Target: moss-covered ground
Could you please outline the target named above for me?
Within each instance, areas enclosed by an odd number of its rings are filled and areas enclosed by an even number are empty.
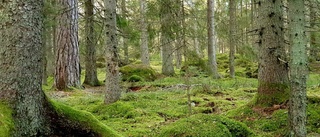
[[[53,80],[52,76],[48,78],[48,85],[44,85],[43,89],[52,102],[53,107],[59,115],[77,124],[99,133],[105,137],[121,135],[131,137],[141,136],[152,137],[194,136],[227,137],[253,137],[257,136],[264,137],[275,137],[287,136],[287,105],[277,104],[269,108],[260,108],[256,107],[251,103],[255,100],[255,96],[258,83],[256,76],[257,64],[247,59],[237,55],[236,60],[236,77],[232,79],[228,77],[228,59],[226,54],[218,56],[219,73],[224,77],[221,79],[213,79],[204,72],[206,70],[204,65],[205,59],[198,62],[188,63],[189,66],[183,69],[176,69],[176,75],[172,77],[167,77],[159,75],[161,68],[161,62],[158,60],[153,60],[151,66],[153,70],[146,68],[149,72],[147,73],[134,69],[140,69],[139,65],[125,69],[130,75],[121,82],[123,93],[120,100],[112,104],[107,105],[103,104],[105,86],[95,87],[87,87],[84,89],[75,89],[68,91],[51,91]],[[307,124],[308,136],[313,137],[320,137],[320,78],[319,69],[311,68],[313,70],[309,76],[307,86],[308,93]],[[0,137],[7,137],[14,126],[12,118],[12,111],[6,102],[0,101]],[[105,68],[99,68],[98,73],[98,77],[101,82],[105,79]],[[139,73],[130,74],[132,70]],[[148,74],[143,77],[142,74]]]
[[[253,76],[258,65],[238,56],[236,59],[236,79],[228,78],[226,55],[218,55],[219,71],[225,78],[215,80],[207,76],[205,72],[195,66],[188,67],[189,71],[198,75],[185,75],[183,71],[176,69],[176,76],[172,77],[167,77],[159,75],[154,81],[149,81],[131,82],[125,81],[121,83],[123,90],[121,100],[115,103],[108,105],[103,104],[104,94],[104,87],[87,87],[84,89],[65,92],[61,91],[50,91],[50,85],[43,87],[49,97],[54,100],[72,107],[79,110],[89,112],[101,122],[125,136],[146,136],[150,137],[159,136],[204,136],[203,133],[224,137],[233,136],[259,136],[263,137],[286,136],[287,116],[287,111],[286,106],[281,105],[268,108],[254,108],[251,102],[254,100],[258,83],[257,79],[248,77]],[[308,79],[308,120],[307,127],[309,136],[320,136],[320,74],[311,73]],[[159,61],[151,61],[151,66],[156,72],[160,72],[161,69]],[[105,77],[104,69],[98,69],[98,76],[99,80],[103,81]],[[191,113],[189,109],[188,96],[190,98]],[[52,82],[52,77],[47,80]],[[239,135],[242,130],[244,135]],[[247,75],[249,69],[251,74]],[[176,135],[170,133],[177,133]]]

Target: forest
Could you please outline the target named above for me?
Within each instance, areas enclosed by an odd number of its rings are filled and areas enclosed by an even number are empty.
[[[0,5],[0,137],[320,137],[320,0],[314,0],[1,0]]]

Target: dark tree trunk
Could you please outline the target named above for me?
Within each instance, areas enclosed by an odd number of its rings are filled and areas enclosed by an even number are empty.
[[[289,97],[289,90],[288,69],[288,65],[286,57],[285,46],[284,31],[283,4],[281,0],[276,0],[272,1],[266,0],[259,0],[257,9],[258,9],[258,14],[259,32],[258,30],[259,37],[258,44],[259,52],[258,56],[259,62],[258,81],[258,93],[256,105],[266,106],[270,106],[274,104],[280,104],[287,101]]]
[[[95,50],[96,44],[94,34],[94,17],[93,10],[94,6],[93,4],[93,0],[86,0],[85,3],[85,21],[86,43],[86,52],[85,69],[86,67],[85,73],[85,77],[84,84],[86,84],[92,86],[98,86],[99,84],[98,78],[97,77],[96,58],[96,48]]]
[[[79,56],[78,33],[78,5],[77,7],[78,1],[76,0],[58,0],[58,7],[62,7],[61,12],[58,17],[58,21],[56,30],[55,34],[56,40],[55,44],[56,48],[56,63],[55,76],[54,87],[60,90],[64,90],[70,87],[74,87],[79,88],[81,87],[80,78],[80,61]]]

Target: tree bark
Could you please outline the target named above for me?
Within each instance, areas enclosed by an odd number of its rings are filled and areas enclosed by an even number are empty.
[[[286,58],[284,33],[283,4],[281,0],[268,1],[270,0],[257,0],[258,6],[258,22],[259,26],[258,31],[259,38],[258,43],[259,52],[258,55],[259,62],[258,79],[258,89],[257,100],[256,105],[267,106],[271,106],[274,104],[279,104],[283,103],[287,101],[289,97],[289,91],[288,68],[288,64]]]
[[[141,60],[144,65],[148,65],[148,66],[150,65],[149,60],[149,53],[148,49],[149,51],[148,44],[148,33],[147,28],[148,26],[146,16],[146,1],[144,0],[140,0],[140,5],[141,21],[141,44],[140,48],[141,52]]]
[[[236,1],[234,0],[229,0],[229,26],[230,24],[229,31],[229,45],[230,49],[229,54],[229,61],[230,77],[233,78],[235,77],[235,70],[234,66],[235,66],[234,60],[235,48],[237,44],[236,37],[236,5]]]
[[[119,70],[118,63],[119,65],[118,46],[117,39],[116,32],[117,34],[116,21],[116,0],[105,0],[105,5],[106,11],[105,9],[106,25],[106,47],[105,45],[106,51],[106,64],[107,62],[106,71],[106,88],[105,103],[108,104],[115,102],[120,99],[121,93],[119,82]]]
[[[174,24],[173,21],[174,7],[175,4],[174,1],[170,0],[161,0],[160,2],[161,6],[160,4],[161,28],[161,38],[160,42],[162,47],[162,74],[169,76],[171,76],[175,74],[173,64],[173,47],[174,37],[175,37],[172,31],[173,31]]]
[[[34,0],[26,0],[22,1],[16,0],[4,3],[1,3],[2,8],[0,10],[1,14],[0,27],[0,43],[1,47],[0,52],[0,99],[8,100],[12,105],[15,114],[14,119],[16,131],[12,132],[13,136],[33,136],[38,134],[42,134],[46,135],[49,131],[49,125],[44,115],[45,111],[44,105],[46,101],[44,93],[41,91],[42,71],[42,58],[43,54],[42,41],[42,22],[41,12],[43,4],[42,1]]]
[[[214,13],[214,9],[215,5],[214,4],[214,0],[207,0],[207,4],[208,12],[207,10],[208,17],[207,15],[208,23],[208,64],[209,74],[213,76],[214,79],[220,78],[220,76],[218,72],[218,70],[216,58],[216,43],[215,28]]]
[[[80,62],[79,55],[78,32],[78,0],[59,0],[57,4],[62,7],[62,12],[59,14],[57,26],[55,34],[56,38],[55,47],[56,45],[56,61],[55,76],[54,87],[60,90],[64,90],[70,87],[74,87],[79,88],[81,87],[80,78]]]
[[[289,119],[290,137],[305,137],[307,132],[306,131],[306,108],[307,104],[306,93],[306,82],[308,73],[306,45],[307,45],[306,37],[305,24],[305,17],[304,12],[305,14],[304,0],[291,0],[293,1],[288,1],[289,5],[288,4],[289,14],[289,32],[291,49],[290,53],[291,57],[290,64],[290,78],[291,88],[289,106]]]
[[[93,0],[86,0],[85,3],[85,23],[86,41],[86,55],[85,66],[86,70],[85,73],[85,77],[84,84],[86,84],[92,86],[97,86],[99,85],[99,81],[97,77],[96,58],[96,48],[95,50],[96,45],[94,33],[94,15],[93,10],[94,6],[93,4]]]

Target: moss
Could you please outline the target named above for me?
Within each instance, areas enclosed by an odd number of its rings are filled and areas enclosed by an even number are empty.
[[[319,134],[320,134],[320,107],[317,103],[315,104],[308,104],[307,109],[307,131],[310,132],[315,132]]]
[[[243,124],[239,122],[220,116],[209,115],[203,114],[198,114],[192,116],[188,118],[181,119],[164,127],[162,131],[160,132],[159,136],[169,136],[173,137],[177,136],[199,136],[224,137],[241,137],[241,136],[245,137],[252,136],[253,132],[247,127]]]
[[[133,76],[133,75],[138,76],[142,78],[147,81],[154,81],[156,78],[157,73],[156,75],[155,69],[154,71],[150,66],[148,66],[141,64],[129,64],[131,65],[127,65],[120,68],[120,72],[122,73],[122,80],[125,81],[129,80],[129,78]]]
[[[130,82],[135,82],[144,81],[144,79],[143,78],[139,76],[134,74],[135,75],[132,75],[126,80]]]
[[[114,137],[121,136],[114,131],[100,122],[91,114],[87,112],[83,111],[76,110],[72,108],[57,102],[51,101],[53,106],[57,113],[59,117],[64,118],[66,119],[61,121],[66,123],[59,123],[62,124],[66,124],[61,127],[68,127],[72,129],[67,129],[68,130],[73,130],[72,128],[83,131],[85,131],[88,133],[92,132],[91,134],[99,133],[98,134],[98,136],[105,137]],[[62,131],[66,129],[63,129],[59,129],[59,128],[57,129]],[[76,133],[80,135],[82,134],[78,133]],[[60,133],[63,134],[65,133]]]
[[[256,100],[255,105],[265,107],[269,107],[274,105],[275,104],[281,104],[287,102],[289,98],[289,93],[290,91],[289,86],[288,84],[274,83],[260,83],[261,87],[267,89],[263,89],[266,91],[258,92]],[[264,92],[266,93],[263,93]]]
[[[0,137],[5,137],[9,136],[11,130],[12,131],[14,128],[14,126],[12,114],[12,109],[8,106],[9,105],[5,102],[0,101]]]

